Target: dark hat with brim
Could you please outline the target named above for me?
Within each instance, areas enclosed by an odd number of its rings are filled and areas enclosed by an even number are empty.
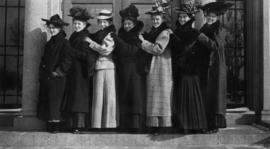
[[[53,15],[48,21],[48,19],[44,19],[42,18],[41,20],[46,22],[47,25],[52,24],[56,26],[67,26],[70,24],[65,22],[60,18],[61,17],[57,14]]]
[[[196,7],[192,4],[184,4],[180,5],[180,7],[176,7],[175,9],[176,13],[181,14],[179,13],[184,13],[188,15],[190,17],[194,17],[197,12],[199,12],[197,8],[198,7]]]
[[[67,16],[69,16],[76,20],[84,21],[88,21],[89,19],[93,19],[93,18],[89,13],[87,10],[87,9],[79,7],[74,7],[70,9],[70,14]]]
[[[167,13],[162,9],[157,8],[159,7],[153,6],[155,7],[151,7],[153,8],[144,14],[155,15],[159,15]]]
[[[223,15],[229,8],[233,6],[233,4],[232,3],[218,2],[213,2],[206,4],[201,7],[202,10],[207,13],[211,12],[216,14],[219,15]]]
[[[130,6],[120,11],[119,13],[123,20],[124,19],[136,20],[139,15],[139,12],[135,5],[131,4],[132,5],[128,5]]]

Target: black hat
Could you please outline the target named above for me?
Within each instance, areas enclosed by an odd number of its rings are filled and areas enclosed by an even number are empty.
[[[181,5],[180,6],[180,7],[175,8],[175,11],[178,13],[186,13],[189,17],[193,18],[196,12],[197,14],[198,10],[197,7],[193,4],[183,4]]]
[[[70,9],[70,14],[67,16],[73,17],[73,19],[82,21],[86,21],[90,19],[93,19],[92,15],[91,17],[88,11],[87,10],[87,9],[79,7],[74,7]]]
[[[165,14],[165,11],[162,9],[157,8],[159,7],[153,6],[152,9],[145,13],[146,14],[154,15],[157,14],[157,15],[161,14]]]
[[[162,14],[166,14],[166,10],[170,9],[171,2],[166,0],[155,0],[155,6],[152,7],[152,10],[150,10],[144,14],[148,14],[152,15],[159,14],[157,15]]]
[[[131,4],[132,5],[128,5],[130,6],[124,9],[119,12],[120,16],[124,19],[127,19],[128,18],[132,20],[137,20],[138,15],[139,17],[139,12],[135,5]]]
[[[69,25],[69,24],[63,21],[58,14],[53,15],[48,21],[48,19],[44,19],[42,18],[41,20],[46,22],[47,25],[52,24],[56,26],[65,26]]]
[[[212,3],[208,3],[202,6],[201,9],[205,12],[210,13],[208,12],[212,12],[218,15],[222,15],[232,6],[234,5],[232,3],[218,2],[210,2]]]

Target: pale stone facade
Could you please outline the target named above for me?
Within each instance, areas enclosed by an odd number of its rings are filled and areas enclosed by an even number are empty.
[[[15,129],[20,130],[38,130],[46,128],[44,122],[40,121],[36,118],[37,105],[39,88],[38,77],[38,70],[43,47],[48,38],[44,24],[40,19],[43,18],[48,18],[53,15],[57,13],[61,15],[63,14],[62,9],[63,7],[67,7],[62,5],[62,0],[25,0],[25,23],[24,54],[23,77],[23,84],[22,107],[22,115],[14,120],[14,125]],[[262,120],[270,122],[270,59],[270,13],[269,9],[270,4],[269,0],[263,0],[263,44],[263,77],[263,105]],[[196,16],[199,20],[196,25],[197,29],[203,24],[202,13],[201,13]],[[201,3],[204,4],[215,0],[200,0]],[[249,1],[251,4],[254,1]]]
[[[264,68],[263,74],[264,78],[263,79],[263,93],[264,91],[263,98],[263,105],[262,120],[266,122],[270,123],[270,12],[269,7],[270,9],[270,4],[269,0],[263,0],[263,34],[264,32],[263,39],[264,39],[263,42],[264,42],[263,47],[263,70]]]

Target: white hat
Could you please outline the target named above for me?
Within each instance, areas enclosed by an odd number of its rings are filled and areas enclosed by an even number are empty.
[[[112,15],[112,11],[105,9],[103,10],[101,10],[96,18],[102,20],[109,19],[113,17]]]

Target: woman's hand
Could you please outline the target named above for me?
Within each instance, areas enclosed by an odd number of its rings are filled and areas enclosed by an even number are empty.
[[[139,34],[139,38],[142,42],[143,41],[145,40],[143,36],[141,35],[143,34]]]
[[[52,76],[54,77],[58,77],[59,76],[57,72],[52,72]]]
[[[84,40],[89,43],[90,43],[90,46],[93,41],[94,40],[92,40],[88,37],[87,36]]]

